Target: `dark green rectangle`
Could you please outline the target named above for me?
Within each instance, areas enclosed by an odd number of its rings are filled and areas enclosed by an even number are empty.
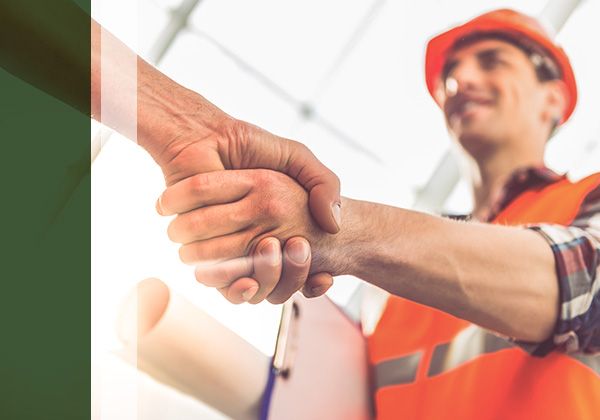
[[[89,99],[90,49],[89,16],[70,1],[1,1],[0,6],[1,35],[0,48],[0,181],[1,191],[0,221],[2,225],[0,313],[0,419],[84,419],[90,417],[90,182],[89,173],[90,139]],[[63,45],[80,66],[70,66],[68,60],[51,59]],[[89,1],[77,3],[89,13]]]

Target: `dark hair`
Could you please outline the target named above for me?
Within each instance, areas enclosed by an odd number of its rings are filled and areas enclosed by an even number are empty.
[[[511,33],[496,31],[486,31],[488,32],[479,31],[460,38],[455,41],[451,48],[452,52],[482,40],[489,39],[497,39],[509,43],[523,51],[533,64],[538,80],[543,82],[562,78],[562,71],[550,52],[532,40],[518,33]]]

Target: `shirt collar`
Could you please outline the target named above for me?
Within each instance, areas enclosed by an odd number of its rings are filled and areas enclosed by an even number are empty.
[[[487,222],[491,221],[515,199],[522,193],[528,190],[539,189],[556,182],[567,177],[557,173],[545,166],[540,166],[534,166],[519,168],[512,173],[504,185],[498,198],[492,206]],[[469,220],[472,215],[449,215],[448,217],[461,220]]]
[[[521,194],[528,190],[539,189],[556,182],[566,177],[566,175],[561,175],[544,166],[532,166],[517,169],[511,175],[502,189],[499,197],[493,205],[488,218],[488,222],[492,220],[513,201]]]

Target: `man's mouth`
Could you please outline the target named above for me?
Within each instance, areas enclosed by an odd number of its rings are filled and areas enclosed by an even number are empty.
[[[478,109],[491,106],[494,102],[491,98],[482,96],[464,95],[459,94],[454,97],[449,99],[446,108],[448,117],[451,121],[457,118],[463,118],[470,115]]]

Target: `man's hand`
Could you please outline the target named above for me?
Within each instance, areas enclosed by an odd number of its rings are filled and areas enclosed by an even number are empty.
[[[176,139],[168,144],[155,158],[162,169],[168,186],[183,179],[200,173],[225,169],[242,169],[265,168],[285,173],[297,181],[309,194],[309,207],[314,218],[322,229],[332,234],[339,231],[341,209],[340,186],[338,177],[321,163],[306,146],[298,142],[279,137],[251,124],[222,115],[214,117],[211,123],[196,124],[192,121],[186,121],[190,127],[178,133]],[[168,215],[168,210],[158,207],[161,214]]]
[[[137,138],[138,143],[147,150],[162,169],[168,186],[182,179],[206,172],[225,169],[267,168],[286,173],[300,183],[310,193],[310,210],[321,228],[328,232],[338,233],[340,224],[340,195],[339,180],[302,144],[275,136],[259,128],[232,118],[198,94],[178,84],[134,54],[123,43],[92,21],[91,115],[97,120],[131,138]],[[123,61],[137,60],[137,78],[123,70]],[[103,79],[110,91],[120,93],[102,97],[102,87]],[[160,206],[160,199],[157,206],[158,212],[165,215],[173,214],[170,209]],[[277,269],[289,272],[285,267],[286,258],[284,253],[283,268],[271,267],[271,278],[275,275]],[[132,100],[137,101],[137,109],[134,113],[129,105]],[[137,129],[131,130],[131,120],[137,121]],[[247,287],[251,281],[247,279],[243,282]],[[102,115],[102,109],[111,111]]]
[[[242,277],[223,287],[217,287],[223,296],[231,302],[237,304],[245,302],[258,303],[268,296],[268,300],[272,303],[280,303],[287,300],[285,294],[282,301],[277,298],[278,292],[274,292],[275,287],[290,284],[303,285],[301,290],[306,298],[322,296],[333,284],[333,277],[328,273],[309,274],[311,262],[309,243],[304,238],[295,237],[286,241],[282,257],[280,241],[275,238],[269,238],[261,240],[252,256],[206,265],[198,270],[196,275],[203,284],[214,282],[218,284],[228,283],[226,279],[236,277],[240,272],[245,273],[253,272],[251,277]],[[297,256],[307,252],[309,255],[308,259],[299,263]],[[238,274],[231,271],[232,267],[240,267]]]
[[[336,176],[317,160],[311,152],[302,144],[275,136],[255,126],[223,116],[215,117],[208,127],[192,123],[193,129],[185,130],[156,157],[163,170],[167,186],[200,173],[233,168],[273,167],[297,177],[310,192],[313,215],[320,214],[322,222],[329,224],[328,230],[333,233],[340,222],[340,203],[330,206],[331,197],[339,197],[339,181]],[[333,283],[332,275],[322,272],[309,275],[310,259],[299,261],[292,256],[301,253],[310,253],[310,246],[305,239],[298,237],[287,241],[282,252],[280,243],[275,241],[278,250],[274,250],[274,243],[264,238],[265,246],[256,247],[263,253],[275,253],[274,259],[278,264],[269,264],[257,255],[248,258],[246,265],[254,267],[251,277],[244,277],[218,289],[232,303],[252,302],[257,303],[263,300],[269,291],[273,292],[270,301],[276,302],[279,291],[264,285],[274,285],[279,281],[282,285],[303,284],[302,292],[307,297],[316,297],[325,293]],[[174,209],[164,206],[162,196],[157,202],[157,211],[164,216],[191,210],[180,206]]]
[[[187,178],[168,188],[162,196],[161,207],[170,213],[180,213],[169,226],[168,235],[173,241],[184,244],[180,250],[180,257],[185,263],[197,265],[196,278],[203,284],[225,290],[224,294],[232,303],[238,300],[240,290],[248,290],[252,283],[248,276],[260,279],[259,289],[250,302],[255,304],[266,298],[273,303],[282,303],[303,286],[305,295],[312,296],[323,294],[331,284],[331,276],[324,274],[313,275],[305,285],[306,275],[327,271],[325,254],[334,237],[323,232],[312,219],[307,207],[308,196],[305,190],[290,178],[280,173],[267,170],[247,170],[243,171],[225,171],[206,173]],[[285,243],[283,259],[283,273],[280,281],[277,271],[269,268],[281,266],[280,243]],[[306,240],[310,243],[315,254],[311,256]]]

